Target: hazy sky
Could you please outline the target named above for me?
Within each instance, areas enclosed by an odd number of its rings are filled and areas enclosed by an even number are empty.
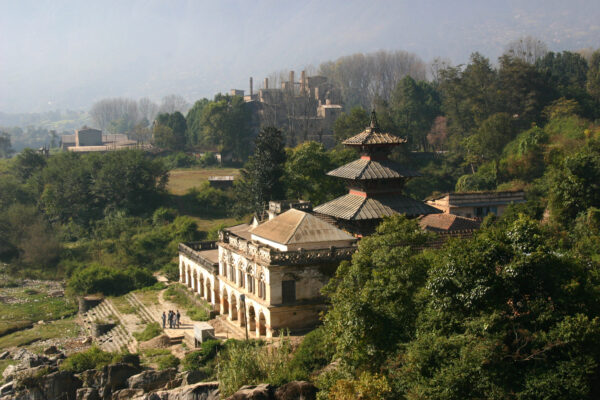
[[[532,35],[546,42],[551,50],[574,50],[587,47],[600,48],[600,0],[472,0],[353,1],[347,0],[199,1],[98,0],[52,1],[0,0],[0,111],[11,112],[42,111],[61,108],[86,109],[97,99],[120,96],[136,98],[147,96],[157,101],[164,95],[175,93],[183,95],[190,102],[202,97],[211,97],[217,92],[237,88],[248,90],[248,76],[254,76],[255,86],[269,73],[290,68],[297,69],[358,52],[373,52],[381,49],[412,51],[428,62],[436,56],[449,58],[455,63],[464,63],[471,52],[478,51],[495,60],[508,42],[525,35]]]

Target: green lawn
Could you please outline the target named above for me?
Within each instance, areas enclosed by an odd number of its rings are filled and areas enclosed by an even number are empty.
[[[77,304],[72,300],[66,297],[49,297],[43,286],[37,289],[18,287],[16,288],[4,288],[0,289],[1,302],[0,303],[0,337],[11,330],[23,328],[41,320],[46,321],[54,320],[74,314],[77,310]]]
[[[186,194],[188,190],[194,187],[200,187],[203,182],[207,181],[210,176],[218,176],[233,175],[237,177],[239,174],[239,169],[231,168],[212,168],[208,169],[177,169],[169,171],[169,181],[167,185],[167,189],[171,194],[178,195],[182,195]]]
[[[221,215],[206,215],[198,210],[195,202],[186,195],[189,190],[195,187],[199,187],[208,180],[208,176],[239,175],[239,169],[229,168],[213,168],[209,169],[179,169],[171,170],[169,180],[167,187],[170,197],[171,206],[177,209],[180,215],[185,215],[190,217],[197,223],[199,231],[208,232],[221,226],[232,226],[249,221],[249,217],[240,219],[222,216],[227,213],[218,213]]]
[[[42,325],[36,325],[32,328],[16,332],[0,337],[0,349],[16,346],[24,346],[39,340],[45,340],[55,338],[66,338],[79,336],[80,331],[80,327],[76,322],[74,317],[70,317],[64,319],[55,321]]]

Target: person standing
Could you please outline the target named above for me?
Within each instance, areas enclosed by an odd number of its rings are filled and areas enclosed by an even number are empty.
[[[177,310],[176,315],[176,325],[178,329],[180,326],[180,315],[181,317],[179,310]]]
[[[172,310],[169,310],[168,315],[169,328],[172,329],[173,327],[173,314]]]
[[[166,321],[166,315],[164,311],[163,310],[162,317],[162,328],[165,329]]]

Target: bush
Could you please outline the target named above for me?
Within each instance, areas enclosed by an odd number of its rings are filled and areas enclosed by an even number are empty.
[[[207,321],[210,319],[210,315],[208,311],[203,308],[193,307],[195,308],[192,308],[186,309],[186,313],[189,318],[194,321]]]
[[[150,272],[140,268],[132,267],[123,270],[95,264],[90,266],[78,269],[72,275],[68,282],[68,288],[77,294],[101,293],[105,295],[122,295],[132,290],[153,285],[157,282]]]
[[[152,221],[154,225],[165,225],[173,222],[177,215],[177,211],[170,208],[160,207],[154,212],[152,217]]]
[[[226,343],[225,350],[219,353],[218,361],[219,365],[218,378],[222,395],[227,397],[244,385],[264,383],[269,383],[278,386],[290,381],[297,380],[298,376],[290,369],[290,362],[292,350],[289,339],[281,335],[279,343],[271,346],[263,346],[258,342],[235,342],[230,344]]]
[[[147,324],[143,331],[139,332],[134,332],[133,335],[138,341],[146,341],[160,335],[163,331],[159,324],[156,321],[151,323]]]
[[[208,340],[202,343],[201,350],[193,351],[185,355],[183,362],[183,366],[184,370],[188,371],[197,370],[201,370],[206,364],[208,362],[214,359],[218,351],[224,347],[219,340]]]
[[[177,368],[180,362],[178,358],[171,354],[169,354],[159,358],[157,363],[159,368],[157,369],[162,370],[170,368]]]
[[[289,367],[297,374],[302,376],[302,379],[308,379],[311,373],[328,365],[331,361],[334,355],[334,347],[327,343],[325,332],[323,328],[319,327],[305,336],[301,344],[295,352]]]
[[[169,262],[171,263],[168,263],[163,266],[162,271],[170,282],[177,282],[179,279],[179,268],[178,264],[174,262]]]
[[[60,369],[73,372],[74,373],[79,373],[89,369],[96,369],[109,364],[113,359],[113,354],[104,351],[96,346],[92,346],[91,348],[85,351],[73,354],[65,359],[60,365]]]

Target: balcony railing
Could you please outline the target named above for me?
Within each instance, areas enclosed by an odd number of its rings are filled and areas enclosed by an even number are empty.
[[[251,259],[270,265],[291,265],[312,264],[336,262],[350,259],[357,249],[356,245],[344,247],[331,247],[324,249],[311,249],[307,250],[301,249],[289,251],[281,251],[249,241],[227,231],[220,231],[220,240],[230,247],[243,253]]]

